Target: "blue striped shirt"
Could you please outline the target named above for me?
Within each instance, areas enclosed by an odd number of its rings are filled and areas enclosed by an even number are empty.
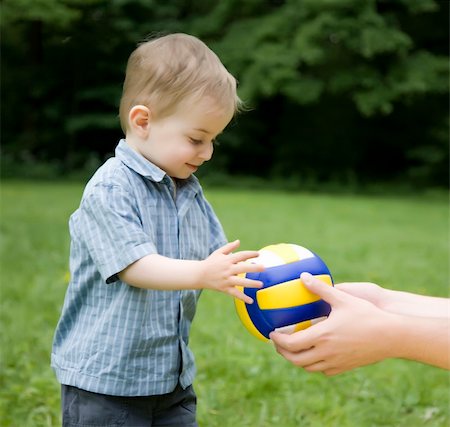
[[[226,242],[222,228],[210,205],[205,198],[198,180],[193,176],[177,185],[175,198],[173,181],[160,169],[130,148],[125,140],[120,140],[114,157],[101,166],[86,186],[80,206],[72,215],[69,222],[71,238],[70,266],[71,278],[67,291],[61,316],[56,329],[52,352],[52,366],[60,382],[93,392],[111,395],[130,396],[144,396],[164,394],[173,391],[179,381],[183,389],[192,384],[195,373],[194,358],[188,346],[189,333],[200,291],[196,290],[168,291],[142,289],[130,286],[120,281],[118,273],[135,261],[147,255],[156,253],[171,258],[193,260],[201,260]]]

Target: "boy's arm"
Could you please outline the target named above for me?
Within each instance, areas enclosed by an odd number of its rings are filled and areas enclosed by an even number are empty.
[[[252,303],[252,299],[236,288],[238,286],[258,288],[262,286],[261,282],[237,276],[242,273],[263,271],[264,267],[257,264],[243,262],[258,256],[258,251],[244,251],[231,253],[241,245],[238,240],[227,244],[217,250],[204,260],[182,260],[174,259],[155,254],[145,256],[132,264],[119,273],[119,278],[124,282],[130,285],[141,288],[166,290],[189,289],[211,289],[223,292],[240,299],[247,303]]]

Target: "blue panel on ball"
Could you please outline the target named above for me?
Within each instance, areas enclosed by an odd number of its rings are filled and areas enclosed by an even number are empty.
[[[260,333],[268,339],[271,331],[277,328],[328,315],[331,310],[330,306],[326,302],[321,300],[301,306],[286,308],[265,310],[261,310],[257,302],[256,295],[259,289],[251,288],[244,288],[244,293],[249,296],[254,300],[253,304],[246,304],[247,311],[251,320]],[[326,274],[332,277],[330,272],[326,265],[315,253],[313,257],[273,267],[266,268],[263,272],[247,273],[246,277],[253,280],[259,280],[263,282],[263,289],[292,280],[298,279],[303,272],[308,272],[313,275],[321,275]]]
[[[322,300],[320,300],[315,302],[295,307],[277,309],[261,310],[262,314],[267,323],[271,325],[272,329],[290,325],[312,319],[329,315],[331,308],[329,304]]]
[[[244,292],[251,296],[254,300],[253,304],[246,304],[247,311],[251,320],[253,324],[260,333],[267,338],[269,338],[269,335],[274,329],[270,323],[268,323],[264,316],[262,311],[260,309],[256,299],[256,289],[251,289],[255,292],[251,293]]]
[[[263,281],[264,285],[264,289],[287,281],[298,279],[302,272],[308,272],[313,275],[328,274],[331,278],[331,274],[326,266],[320,258],[314,257],[278,266],[266,268],[264,272],[251,273],[247,273],[246,277],[250,279]],[[246,294],[249,288],[245,288]]]

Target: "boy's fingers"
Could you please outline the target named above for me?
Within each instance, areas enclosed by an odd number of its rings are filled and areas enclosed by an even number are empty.
[[[230,242],[226,244],[217,250],[224,254],[226,255],[230,254],[241,245],[239,240],[234,240],[236,241]]]
[[[240,262],[236,264],[233,267],[234,274],[240,274],[256,272],[260,272],[264,271],[265,267],[263,266],[264,265],[245,262]]]
[[[236,263],[242,262],[246,261],[250,259],[256,258],[260,255],[258,251],[241,251],[233,254],[233,262]]]
[[[253,299],[245,294],[235,287],[230,287],[229,289],[228,287],[227,293],[236,298],[248,304],[252,304],[253,303]]]
[[[237,276],[235,276],[230,279],[232,282],[234,287],[235,286],[240,286],[250,288],[261,288],[264,284],[260,281],[244,278]]]

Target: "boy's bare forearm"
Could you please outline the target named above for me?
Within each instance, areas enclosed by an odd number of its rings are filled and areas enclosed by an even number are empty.
[[[236,241],[228,243],[215,251],[205,260],[182,260],[169,258],[156,254],[146,256],[137,261],[119,273],[119,278],[126,283],[139,288],[165,290],[202,289],[211,289],[226,293],[247,303],[253,303],[252,298],[244,294],[239,288],[245,287],[258,288],[262,286],[261,282],[243,277],[245,273],[262,271],[265,267],[254,263],[244,262],[259,255],[257,251],[246,251],[232,252],[239,247],[240,243],[237,239]]]
[[[132,286],[147,289],[171,290],[198,289],[202,288],[200,279],[201,275],[201,261],[173,259],[156,254],[152,254],[144,257],[129,266],[119,274],[119,278],[124,282]]]

